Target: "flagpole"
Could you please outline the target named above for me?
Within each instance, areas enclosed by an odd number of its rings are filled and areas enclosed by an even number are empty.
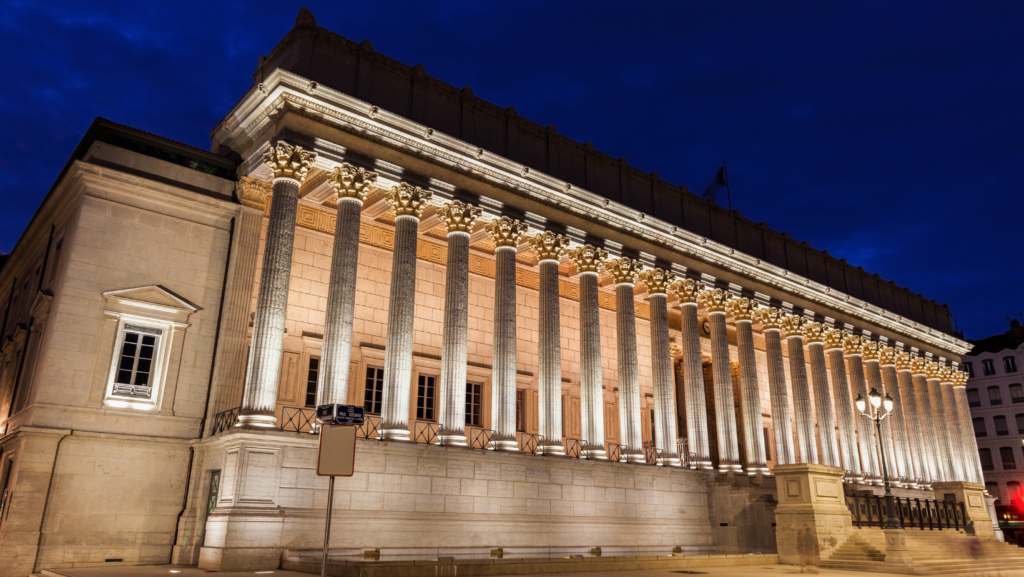
[[[731,198],[731,191],[728,178],[727,167],[726,161],[723,161],[723,174],[725,178],[725,182],[727,189],[727,195],[730,213],[732,211]]]

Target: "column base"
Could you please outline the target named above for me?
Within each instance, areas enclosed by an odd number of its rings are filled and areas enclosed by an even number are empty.
[[[594,448],[595,449],[584,449],[582,453],[589,459],[593,459],[606,460],[608,459],[606,452],[603,448],[598,449]]]
[[[395,428],[393,429],[382,429],[380,432],[380,436],[381,440],[386,441],[409,442],[411,441],[411,432],[406,428],[399,429]]]
[[[727,463],[723,462],[719,464],[719,473],[725,474],[728,473],[735,473],[742,474],[743,470],[742,466],[738,463]]]
[[[452,434],[450,435],[438,435],[439,443],[444,446],[469,446],[466,435]]]
[[[646,459],[644,453],[625,453],[621,456],[620,460],[624,460],[629,463],[646,463]]]
[[[520,450],[518,441],[514,439],[504,440],[493,440],[492,438],[491,445],[492,450],[507,452],[517,452]]]
[[[712,462],[709,460],[705,461],[697,461],[695,464],[695,468],[701,470],[709,471],[713,471],[714,469]]]
[[[681,467],[681,461],[679,457],[673,456],[659,458],[658,463],[663,466],[670,467]]]
[[[273,414],[240,414],[238,417],[238,422],[234,427],[245,429],[261,429],[265,430],[277,428],[277,417]]]
[[[564,447],[560,444],[554,443],[549,443],[545,444],[539,444],[537,448],[537,453],[543,455],[565,455],[565,451]]]
[[[746,468],[747,475],[752,477],[757,476],[769,476],[770,472],[766,465],[748,465]]]

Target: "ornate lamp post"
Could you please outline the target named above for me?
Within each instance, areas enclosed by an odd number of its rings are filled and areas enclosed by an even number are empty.
[[[860,394],[855,401],[856,407],[861,414],[874,422],[876,430],[876,440],[881,440],[881,421],[890,416],[894,403],[892,398],[887,394],[883,399],[877,389],[872,388],[869,394],[870,406]],[[882,453],[881,457],[887,516],[884,529],[902,529],[901,521],[897,518],[894,500],[891,490],[891,486],[886,464],[885,445],[879,441],[879,446]]]

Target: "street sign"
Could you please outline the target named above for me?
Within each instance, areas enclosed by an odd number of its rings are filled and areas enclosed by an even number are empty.
[[[325,405],[319,405],[316,409],[316,419],[318,423],[325,424],[350,425],[362,425],[365,419],[365,412],[363,407],[359,406],[335,404],[327,404]]]
[[[354,467],[356,427],[341,425],[323,425],[320,430],[320,442],[316,473],[320,476],[352,476]]]

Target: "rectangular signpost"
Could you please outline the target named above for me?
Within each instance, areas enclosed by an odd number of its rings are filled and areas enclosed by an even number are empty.
[[[354,471],[355,448],[357,425],[362,424],[364,417],[363,408],[344,405],[323,405],[317,407],[317,421],[321,423],[319,430],[320,439],[317,464],[317,476],[329,476],[323,560],[321,577],[325,577],[329,553],[329,542],[333,502],[334,482],[335,476],[352,476]]]

